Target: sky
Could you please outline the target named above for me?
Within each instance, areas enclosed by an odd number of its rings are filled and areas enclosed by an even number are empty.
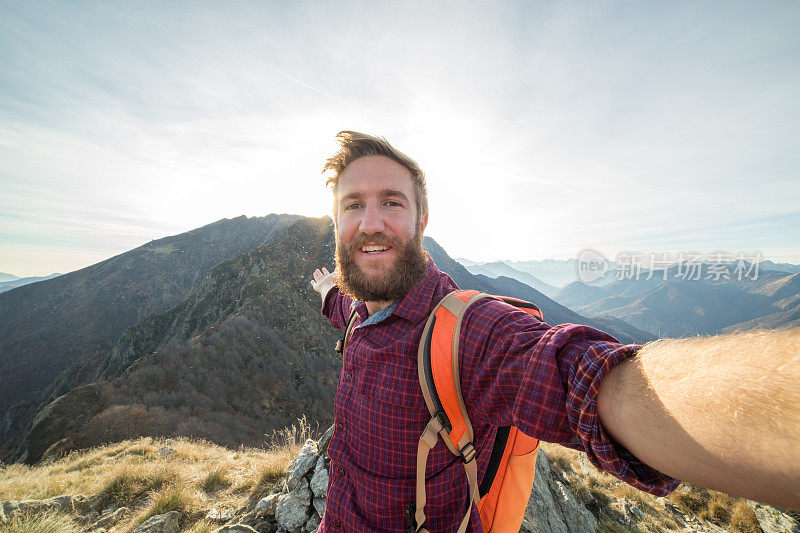
[[[331,199],[321,174],[322,162],[336,150],[334,135],[345,128],[380,135],[419,162],[428,179],[430,217],[427,232],[453,257],[487,260],[569,259],[588,246],[612,258],[621,251],[758,253],[774,261],[800,262],[800,3],[794,2],[276,2],[0,2],[0,272],[29,276],[77,270],[155,239],[187,231],[223,218],[288,213],[319,217],[330,213]]]

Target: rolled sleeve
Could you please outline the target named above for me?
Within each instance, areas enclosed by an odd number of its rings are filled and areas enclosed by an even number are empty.
[[[673,491],[678,486],[679,481],[656,470],[642,462],[625,448],[612,440],[602,426],[597,408],[597,395],[604,378],[615,366],[627,358],[633,356],[642,346],[634,344],[624,345],[615,342],[612,336],[612,341],[578,342],[565,349],[565,359],[573,361],[567,404],[568,419],[589,459],[594,465],[639,489],[658,496],[663,496]]]
[[[474,415],[484,422],[499,426],[514,425],[530,436],[584,451],[594,465],[639,489],[657,495],[669,494],[680,482],[644,464],[624,448],[612,440],[602,427],[597,409],[597,394],[603,379],[616,364],[633,355],[641,346],[636,344],[622,345],[613,337],[592,327],[575,324],[562,324],[551,327],[522,312],[495,301],[481,301],[473,305],[462,326],[461,336],[464,340],[461,351],[462,389],[475,409]]]

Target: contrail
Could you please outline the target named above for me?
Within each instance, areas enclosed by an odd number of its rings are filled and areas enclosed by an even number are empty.
[[[320,95],[340,103],[357,109],[372,115],[371,111],[360,106],[350,103],[316,88],[300,80],[295,78],[284,72],[268,64],[262,62],[262,65],[286,78],[287,79],[307,88],[315,92]]]
[[[570,193],[587,200],[591,200],[591,199],[582,194],[578,192],[546,179],[532,175],[528,172],[524,170],[518,169],[517,172],[533,177],[535,181],[543,182],[560,189],[566,192]]]

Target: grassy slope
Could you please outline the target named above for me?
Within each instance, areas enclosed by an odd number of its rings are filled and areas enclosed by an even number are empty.
[[[181,511],[181,530],[196,533],[209,533],[220,525],[203,519],[211,508],[233,512],[246,506],[251,507],[279,481],[311,431],[302,422],[272,437],[273,444],[269,449],[243,448],[232,450],[200,440],[142,438],[74,452],[58,460],[51,460],[33,467],[20,464],[5,466],[0,470],[0,500],[43,499],[64,494],[90,494],[105,493],[115,505],[130,507],[133,512],[109,531],[113,533],[128,533],[148,517],[174,510]],[[601,514],[598,532],[639,531],[659,532],[679,529],[677,524],[655,497],[639,491],[589,466],[589,473],[581,474],[580,454],[567,448],[543,443],[542,448],[547,453],[553,467],[564,473],[576,495],[590,508],[594,506],[611,509],[610,503],[622,497],[639,508],[646,518],[630,526],[622,526],[613,519],[614,512]],[[744,501],[721,493],[685,485],[666,498],[683,512],[712,522],[729,531],[760,533],[760,529],[753,513]],[[78,533],[81,529],[78,523],[63,514],[43,517],[35,517],[8,527],[10,531]],[[163,447],[175,451],[167,455],[158,452]]]
[[[167,439],[140,438],[74,452],[60,459],[47,461],[35,466],[19,464],[0,466],[0,500],[44,499],[64,494],[92,495],[104,492],[115,505],[129,507],[133,512],[109,531],[113,533],[126,533],[151,516],[177,510],[182,514],[181,529],[195,533],[210,532],[221,524],[208,522],[203,518],[210,509],[235,511],[246,505],[251,507],[280,480],[310,431],[303,423],[273,436],[274,445],[268,449],[244,448],[233,450],[215,445],[205,441],[185,438]],[[12,531],[68,532],[81,530],[78,523],[63,515],[34,517],[7,526]],[[158,451],[167,448],[175,451],[165,455]]]

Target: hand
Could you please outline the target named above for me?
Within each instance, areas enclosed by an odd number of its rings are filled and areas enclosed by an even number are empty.
[[[321,269],[316,269],[313,274],[313,278],[310,282],[314,290],[320,293],[323,303],[329,290],[336,285],[336,282],[338,271],[331,273],[324,267]]]

